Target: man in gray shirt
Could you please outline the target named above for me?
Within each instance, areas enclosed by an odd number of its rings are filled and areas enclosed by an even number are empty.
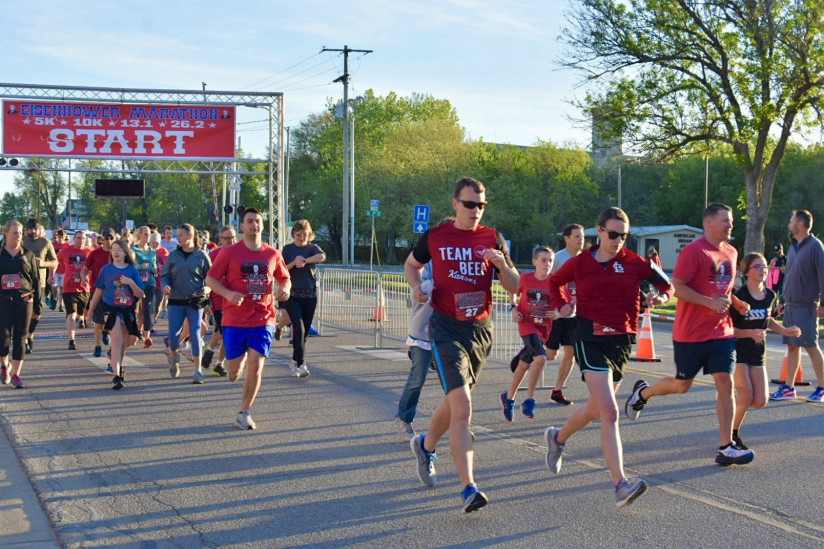
[[[824,316],[824,306],[822,302],[824,295],[824,244],[810,233],[813,223],[813,215],[807,210],[795,210],[788,225],[789,232],[793,241],[788,252],[784,288],[779,307],[779,314],[783,307],[784,325],[800,327],[802,332],[800,338],[782,336],[788,350],[786,378],[785,384],[769,396],[771,400],[792,400],[796,398],[794,383],[797,371],[800,365],[800,348],[804,347],[810,358],[817,380],[817,388],[806,401],[813,402],[824,402],[824,357],[818,345],[818,318]]]
[[[45,232],[43,227],[40,222],[31,217],[26,224],[26,234],[24,235],[22,245],[25,250],[32,252],[37,260],[40,276],[40,295],[45,297],[45,286],[47,278],[47,269],[56,269],[58,265],[57,256],[50,240],[44,236]],[[29,325],[25,348],[25,354],[31,354],[33,347],[33,335],[39,321],[39,316],[36,320],[33,316]]]

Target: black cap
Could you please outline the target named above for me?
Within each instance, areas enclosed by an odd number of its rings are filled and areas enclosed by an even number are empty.
[[[117,236],[113,229],[111,228],[107,228],[103,230],[101,234],[103,237],[110,236]]]

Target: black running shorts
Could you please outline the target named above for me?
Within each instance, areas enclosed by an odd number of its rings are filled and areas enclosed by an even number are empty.
[[[433,356],[445,394],[464,385],[474,386],[491,350],[493,335],[493,327],[490,318],[478,322],[457,320],[443,314],[438,311],[434,311],[430,320],[430,330]]]

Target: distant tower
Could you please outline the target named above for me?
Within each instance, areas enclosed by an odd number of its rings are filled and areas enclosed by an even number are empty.
[[[603,125],[609,122],[603,122],[597,112],[593,112],[592,117],[592,140],[590,156],[594,164],[599,168],[603,168],[623,156],[621,138],[609,138],[604,135],[609,133]]]

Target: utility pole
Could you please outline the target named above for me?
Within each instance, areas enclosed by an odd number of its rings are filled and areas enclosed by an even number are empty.
[[[321,52],[342,52],[344,56],[344,74],[332,82],[341,82],[343,86],[343,111],[344,121],[343,136],[344,140],[343,163],[343,186],[342,231],[341,243],[343,260],[343,265],[354,265],[354,257],[350,257],[350,245],[354,247],[354,188],[349,176],[353,166],[350,169],[349,116],[349,83],[350,79],[348,63],[349,53],[354,52],[368,54],[374,50],[351,49],[346,44],[343,49],[322,48]]]

